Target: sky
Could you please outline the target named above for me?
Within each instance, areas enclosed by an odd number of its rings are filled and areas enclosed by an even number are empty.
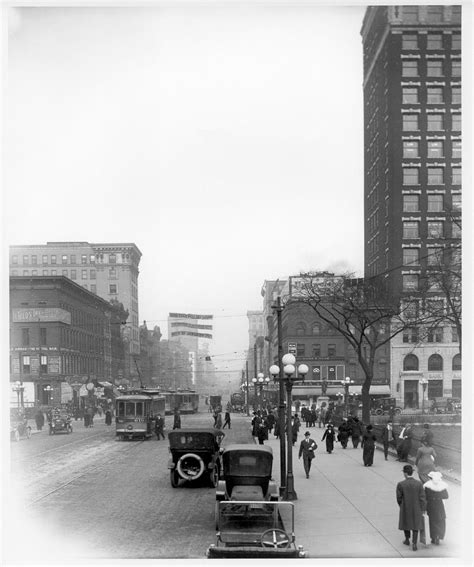
[[[7,244],[41,244],[50,241],[135,242],[142,253],[139,281],[139,316],[151,328],[158,324],[166,335],[166,321],[169,311],[207,313],[215,315],[213,354],[235,372],[242,368],[248,341],[247,311],[262,309],[261,287],[266,279],[280,279],[306,270],[363,271],[363,111],[361,26],[366,7],[346,5],[324,7],[318,3],[195,3],[168,2],[142,6],[10,8],[4,95],[5,182],[3,228]]]

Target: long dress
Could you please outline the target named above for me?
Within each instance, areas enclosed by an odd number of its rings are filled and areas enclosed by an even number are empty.
[[[435,451],[432,447],[423,445],[418,448],[415,460],[415,464],[417,467],[418,474],[421,482],[425,483],[430,480],[429,473],[435,470],[434,460],[437,455]]]
[[[364,466],[372,466],[374,457],[376,436],[372,431],[367,431],[363,436],[362,440],[363,456],[363,460]]]
[[[424,484],[427,503],[427,512],[429,520],[429,524],[430,536],[432,543],[439,543],[439,540],[444,539],[446,530],[446,515],[443,500],[448,498],[448,493],[446,488],[442,487],[438,487],[430,481]],[[432,489],[428,487],[432,485]]]
[[[321,441],[326,440],[326,451],[331,454],[334,449],[334,445],[335,433],[333,429],[331,428],[327,428],[324,433],[324,434]]]

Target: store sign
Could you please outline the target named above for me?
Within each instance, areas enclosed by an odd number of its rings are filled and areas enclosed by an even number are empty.
[[[12,311],[12,322],[22,323],[29,322],[60,322],[68,324],[71,324],[71,314],[66,310],[59,308],[14,308]]]

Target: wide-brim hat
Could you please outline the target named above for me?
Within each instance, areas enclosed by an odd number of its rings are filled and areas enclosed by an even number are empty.
[[[442,478],[442,473],[438,471],[431,471],[428,475],[431,479],[436,480],[441,480]]]

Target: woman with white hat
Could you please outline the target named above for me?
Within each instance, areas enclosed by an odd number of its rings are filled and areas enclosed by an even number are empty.
[[[430,480],[423,485],[425,490],[427,505],[427,512],[429,520],[429,525],[431,542],[437,545],[444,539],[446,528],[446,515],[443,500],[448,498],[447,484],[443,481],[441,472],[437,471],[432,471],[427,474]]]

